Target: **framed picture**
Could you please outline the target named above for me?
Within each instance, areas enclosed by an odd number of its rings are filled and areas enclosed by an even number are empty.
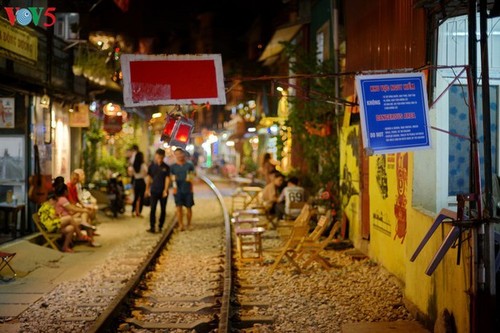
[[[5,182],[20,181],[24,182],[25,178],[25,163],[26,159],[25,148],[25,140],[23,135],[0,135],[0,180]]]
[[[43,117],[44,143],[46,144],[50,144],[52,139],[51,117],[51,113],[49,108],[43,108]]]
[[[15,100],[14,98],[6,97],[0,97],[0,128],[14,128],[15,124]]]

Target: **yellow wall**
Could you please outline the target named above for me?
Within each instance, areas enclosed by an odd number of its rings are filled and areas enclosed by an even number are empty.
[[[456,265],[457,249],[450,249],[431,277],[425,275],[425,270],[450,229],[450,224],[439,227],[415,261],[410,263],[410,258],[432,224],[437,214],[412,207],[413,161],[413,153],[399,153],[397,154],[377,155],[369,157],[370,217],[369,255],[402,281],[405,286],[405,298],[421,312],[431,324],[445,308],[453,314],[458,332],[469,332],[469,299],[468,295],[470,255],[469,244],[465,242],[462,247],[462,259],[460,265]],[[361,241],[361,213],[360,196],[347,190],[344,166],[351,175],[352,188],[359,193],[360,163],[356,145],[352,138],[361,139],[359,126],[344,126],[341,135],[341,191],[343,195],[350,194],[349,200],[344,198],[344,211],[350,223],[349,237],[357,248]],[[398,179],[398,157],[401,163],[406,155],[407,159],[406,176],[404,165],[400,163]],[[397,217],[395,213],[406,213],[406,228],[404,228],[404,215]]]
[[[351,240],[355,240],[355,246],[360,247],[356,240],[361,240],[361,224],[357,221],[361,221],[360,191],[360,168],[359,145],[361,140],[359,126],[348,126],[341,129],[342,154],[340,159],[341,173],[340,177],[341,181],[340,187],[342,196],[342,209],[349,222],[349,236]]]
[[[412,155],[407,153],[399,153],[395,154],[378,155],[369,157],[370,191],[370,256],[379,262],[400,279],[404,281],[405,275],[405,260],[406,256],[405,245],[407,230],[407,215],[408,203],[411,203],[411,180],[409,176],[412,163]],[[399,169],[400,176],[399,187],[397,177],[398,159],[407,161],[405,166],[401,165]],[[399,218],[399,224],[396,215],[396,210],[400,211],[403,216]],[[398,208],[395,207],[398,201]]]

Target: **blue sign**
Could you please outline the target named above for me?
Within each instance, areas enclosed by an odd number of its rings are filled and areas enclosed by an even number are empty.
[[[364,145],[370,153],[392,153],[426,148],[430,148],[430,136],[429,131],[427,94],[425,88],[423,73],[405,73],[403,74],[362,75],[356,76],[356,86],[360,104],[361,125]]]

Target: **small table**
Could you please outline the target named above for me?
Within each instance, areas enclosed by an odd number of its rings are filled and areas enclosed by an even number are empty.
[[[12,235],[16,238],[17,226],[17,221],[19,212],[21,213],[21,217],[20,228],[21,234],[24,234],[26,230],[26,220],[25,203],[19,203],[15,205],[12,203],[0,202],[0,211],[4,213],[5,218],[5,222],[4,229],[8,232],[11,227],[13,227],[12,231]]]
[[[265,232],[265,229],[261,227],[253,227],[251,228],[235,228],[235,233],[237,237],[237,249],[241,262],[252,261],[256,261],[262,263],[263,261],[262,239],[261,235]],[[247,249],[252,250],[253,248],[253,254],[251,251],[250,256],[243,256]]]

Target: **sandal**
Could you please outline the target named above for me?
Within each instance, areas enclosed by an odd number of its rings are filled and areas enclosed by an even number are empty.
[[[63,247],[62,252],[67,253],[74,253],[74,250],[70,248],[66,248],[65,250]]]
[[[92,240],[89,236],[85,235],[82,235],[81,237],[77,239],[77,241],[86,242],[91,242]]]

